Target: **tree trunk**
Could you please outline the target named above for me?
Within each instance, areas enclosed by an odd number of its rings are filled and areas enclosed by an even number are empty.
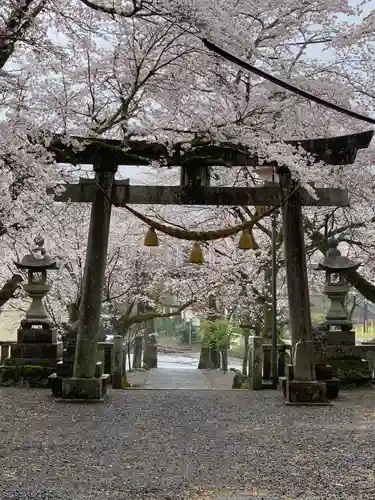
[[[208,347],[206,346],[201,346],[200,357],[198,367],[198,369],[209,369],[210,365],[210,352]]]
[[[143,347],[143,363],[144,367],[149,369],[157,367],[157,337],[155,336],[154,319],[151,319],[145,322],[144,338]],[[154,308],[149,305],[145,303],[139,303],[137,306],[137,313],[151,313],[155,312]]]
[[[244,334],[244,349],[243,360],[242,371],[243,375],[247,376],[247,372],[249,353],[249,331],[244,329],[243,336]]]
[[[357,271],[350,271],[347,276],[348,281],[353,287],[357,289],[357,291],[369,301],[375,305],[375,286],[373,285],[359,274]]]
[[[221,363],[220,362],[220,349],[214,344],[207,346],[202,346],[201,349],[199,362],[198,369],[216,369],[220,368]]]
[[[13,54],[15,50],[16,41],[22,39],[33,24],[35,19],[42,10],[46,3],[46,0],[37,1],[31,0],[25,0],[22,2],[15,2],[6,19],[2,29],[3,35],[0,39],[0,70],[4,67]]]
[[[222,368],[225,373],[228,371],[228,348],[226,347],[224,347],[220,350],[221,352]]]
[[[157,336],[153,333],[149,333],[145,339],[144,349],[143,356],[143,364],[147,366],[150,370],[152,368],[157,368]]]
[[[262,335],[266,343],[271,342],[272,322],[272,309],[270,300],[272,295],[272,269],[269,265],[264,271],[264,291],[263,291],[265,299],[263,305],[263,328]]]
[[[142,364],[142,340],[143,340],[141,335],[135,337],[134,341],[133,354],[133,369],[140,369]]]
[[[23,279],[20,274],[16,274],[11,277],[11,278],[7,280],[0,291],[0,308],[4,306],[14,295],[14,293],[18,288]]]
[[[220,356],[220,350],[215,341],[210,341],[209,345],[207,345],[207,341],[203,343],[201,349],[200,358],[198,366],[198,369],[216,369],[220,368],[221,363]],[[213,295],[209,295],[208,300],[208,304],[210,311],[210,313],[207,319],[210,321],[214,321],[218,318],[217,312],[216,297]]]
[[[67,307],[67,310],[70,324],[73,324],[77,322],[79,318],[79,300],[75,301],[77,302],[70,303]]]
[[[211,346],[210,353],[210,358],[212,369],[220,369],[221,365],[221,363],[220,348],[215,344]]]

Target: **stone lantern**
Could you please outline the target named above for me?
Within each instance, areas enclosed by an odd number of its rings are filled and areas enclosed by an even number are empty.
[[[318,269],[326,272],[326,281],[323,293],[330,299],[330,306],[325,319],[319,327],[320,336],[319,343],[321,347],[320,355],[332,368],[334,377],[339,378],[341,386],[367,384],[371,379],[371,373],[367,361],[363,359],[363,353],[361,347],[355,345],[355,333],[352,322],[348,315],[345,304],[350,287],[347,280],[347,273],[358,269],[361,264],[341,255],[338,249],[339,242],[332,237],[328,242],[328,249],[323,259],[319,262]]]
[[[44,247],[44,239],[38,236],[34,240],[35,246],[31,254],[24,256],[21,262],[15,262],[17,269],[27,270],[28,276],[28,283],[22,286],[28,294],[32,301],[24,319],[21,322],[21,328],[39,327],[51,329],[52,325],[45,308],[42,300],[49,291],[51,286],[47,284],[47,270],[57,270],[56,261],[46,254]]]
[[[360,264],[342,255],[338,248],[339,243],[336,239],[332,238],[328,240],[328,249],[323,259],[319,262],[318,269],[326,272],[326,281],[324,289],[324,294],[330,299],[330,306],[325,319],[321,326],[327,330],[327,344],[344,344],[355,345],[355,333],[352,329],[353,324],[349,317],[345,306],[347,295],[350,289],[347,279],[347,272],[357,270]]]
[[[17,343],[11,346],[11,356],[4,361],[5,369],[3,375],[6,371],[8,379],[15,380],[28,380],[32,386],[48,386],[48,376],[55,371],[57,362],[62,358],[62,343],[57,341],[57,334],[43,304],[43,299],[50,289],[50,285],[47,284],[47,271],[57,269],[56,261],[45,253],[43,238],[37,237],[34,241],[35,245],[31,254],[25,255],[20,262],[15,262],[17,268],[27,271],[28,281],[23,287],[28,294],[32,301],[30,306],[25,316],[21,321],[17,334]]]

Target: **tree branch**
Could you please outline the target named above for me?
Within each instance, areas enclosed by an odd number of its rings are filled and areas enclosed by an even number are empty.
[[[11,278],[7,280],[0,291],[0,308],[4,306],[6,302],[12,298],[15,292],[19,286],[23,279],[20,274],[16,274],[11,277]]]
[[[0,69],[2,69],[11,57],[14,51],[16,42],[22,40],[35,19],[43,9],[47,2],[47,0],[41,0],[39,3],[34,0],[25,0],[22,2],[17,2],[18,4],[10,13],[3,29],[0,33]]]
[[[125,333],[129,328],[131,326],[140,323],[149,321],[156,318],[163,318],[175,316],[179,315],[185,309],[195,302],[195,299],[192,299],[179,306],[176,310],[172,312],[165,313],[157,312],[152,311],[134,315],[129,317],[123,316],[119,319],[119,324],[121,324],[121,328]]]

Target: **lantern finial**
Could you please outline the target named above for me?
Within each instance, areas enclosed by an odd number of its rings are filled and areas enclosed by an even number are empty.
[[[56,260],[47,254],[44,245],[45,239],[39,235],[34,238],[35,247],[31,249],[31,252],[22,258],[21,262],[14,262],[18,269],[28,269],[38,271],[54,269],[58,269],[57,268]]]
[[[328,248],[324,257],[319,261],[318,269],[327,271],[331,273],[345,273],[346,271],[355,270],[360,266],[360,263],[352,261],[351,259],[345,256],[342,256],[340,250],[338,249],[339,241],[335,238],[328,238],[327,245]]]

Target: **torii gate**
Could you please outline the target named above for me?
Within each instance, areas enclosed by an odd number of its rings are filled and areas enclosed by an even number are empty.
[[[133,204],[156,204],[236,206],[277,206],[287,197],[287,201],[282,207],[283,217],[285,254],[292,344],[299,347],[299,360],[294,369],[296,382],[307,385],[312,397],[319,398],[319,385],[316,381],[312,340],[310,306],[306,264],[302,212],[302,205],[317,206],[349,206],[348,193],[344,190],[336,188],[316,188],[317,200],[300,188],[293,193],[295,185],[286,166],[276,166],[280,183],[259,187],[210,187],[209,165],[244,166],[259,166],[258,158],[241,147],[231,144],[216,146],[201,144],[187,152],[183,151],[180,144],[175,145],[171,154],[164,145],[142,141],[129,141],[124,152],[122,142],[115,140],[75,138],[84,145],[77,150],[65,144],[59,137],[54,137],[48,149],[54,153],[57,162],[76,164],[94,164],[95,180],[80,180],[79,184],[65,184],[66,191],[55,197],[55,201],[89,202],[92,206],[82,293],[73,377],[63,381],[63,398],[70,399],[80,396],[89,399],[101,398],[101,381],[94,378],[95,372],[102,297],[110,225],[111,205],[121,206]],[[331,165],[346,165],[354,162],[359,149],[368,148],[374,131],[331,138],[322,138],[286,142],[291,145],[300,146],[318,160]],[[128,181],[115,181],[115,174],[119,165],[148,165],[153,160],[162,161],[165,166],[181,166],[180,186],[131,186]]]

